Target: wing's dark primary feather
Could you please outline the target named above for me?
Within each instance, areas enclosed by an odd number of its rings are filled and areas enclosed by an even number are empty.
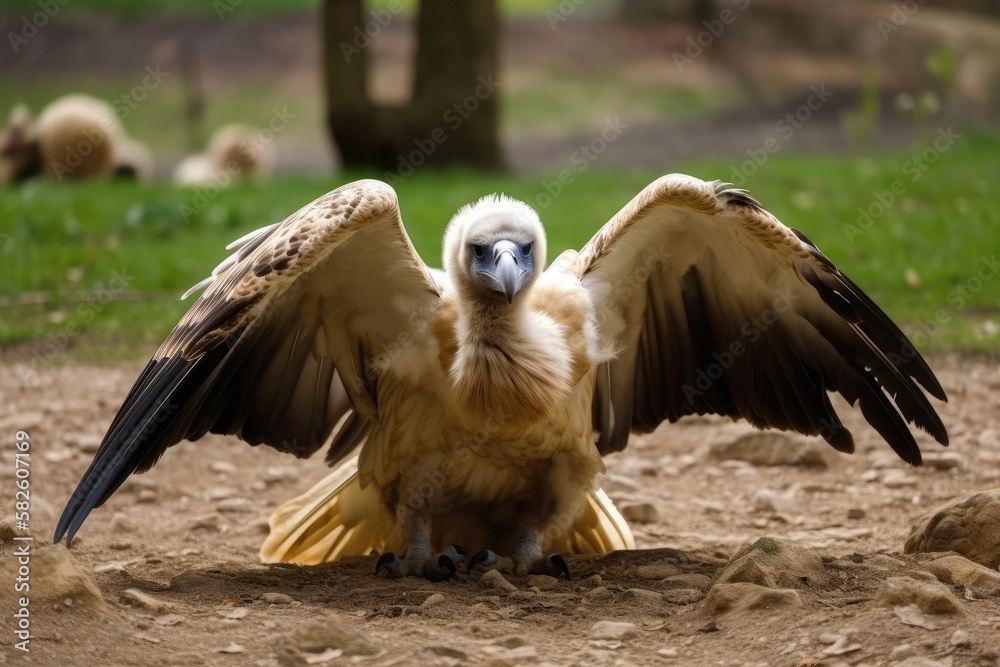
[[[132,473],[147,471],[169,447],[185,439],[195,440],[208,433],[235,434],[252,445],[264,444],[305,458],[329,442],[328,461],[333,465],[365,439],[375,412],[375,399],[366,383],[338,370],[366,369],[367,342],[395,339],[406,324],[385,295],[401,295],[426,306],[439,296],[403,229],[394,192],[384,183],[362,180],[329,193],[278,224],[255,232],[234,243],[242,247],[197,287],[209,286],[160,347],[132,388],[58,522],[54,539],[72,538],[92,510],[106,501]],[[380,264],[388,268],[380,280],[373,280],[373,269]]]
[[[617,357],[598,368],[593,401],[594,424],[601,453],[623,450],[631,432],[652,432],[663,420],[675,421],[686,415],[710,413],[745,419],[757,427],[787,429],[822,437],[837,450],[852,452],[854,440],[832,407],[827,392],[840,392],[907,463],[920,464],[920,450],[906,423],[913,423],[943,444],[948,444],[946,428],[917,383],[938,399],[946,400],[944,390],[924,360],[896,325],[801,232],[784,227],[743,190],[673,174],[651,184],[606,225],[580,253],[579,276],[590,285],[608,337],[604,342],[621,349]],[[662,245],[670,256],[636,280],[646,253]],[[775,317],[765,326],[751,325],[763,312]],[[784,308],[774,307],[784,293],[791,299]],[[638,286],[632,290],[607,289],[621,284]]]

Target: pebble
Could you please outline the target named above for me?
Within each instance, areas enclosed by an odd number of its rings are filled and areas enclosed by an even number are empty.
[[[918,480],[915,478],[900,472],[893,472],[884,476],[881,483],[888,488],[893,489],[897,489],[915,487],[917,486]]]
[[[236,466],[227,461],[213,461],[210,465],[210,470],[217,473],[226,474],[232,474],[236,472]]]
[[[955,614],[964,612],[961,602],[955,597],[950,588],[937,581],[919,581],[911,577],[889,577],[884,584],[874,601],[875,606],[893,607],[915,605],[923,612],[933,614]]]
[[[529,586],[537,587],[539,591],[556,589],[560,585],[560,581],[558,578],[551,576],[534,574],[536,575],[528,575],[527,579]]]
[[[148,611],[161,613],[169,611],[173,608],[173,604],[156,598],[148,594],[136,589],[127,589],[122,593],[121,600],[122,603],[130,606],[144,609]]]
[[[665,647],[657,650],[657,655],[664,658],[673,658],[678,657],[678,650],[675,648],[669,647]]]
[[[905,660],[907,658],[917,655],[917,651],[915,647],[910,644],[904,643],[896,646],[891,650],[889,656],[890,660],[895,661]]]
[[[626,622],[602,621],[597,621],[592,626],[590,632],[591,638],[601,640],[619,640],[634,636],[639,633],[639,628],[635,624]]]
[[[97,452],[103,439],[101,436],[93,435],[79,435],[74,439],[76,446],[82,453],[93,454]]]
[[[605,586],[599,586],[585,593],[583,596],[589,599],[603,599],[611,597],[611,593]]]
[[[963,454],[956,452],[929,452],[923,455],[923,463],[933,469],[942,470],[955,470],[964,472],[969,470],[969,461]]]
[[[769,489],[760,489],[755,492],[751,498],[751,505],[754,510],[762,512],[775,512],[787,510],[793,505],[794,499],[790,496],[783,495]]]
[[[121,512],[116,512],[111,519],[111,526],[115,532],[123,532],[127,533],[135,531],[136,527],[135,523],[125,514]]]
[[[428,597],[421,603],[421,607],[428,608],[444,602],[446,597],[440,593],[434,593]]]
[[[954,647],[965,649],[971,648],[972,642],[969,633],[960,629],[956,629],[949,640],[949,644]]]
[[[253,502],[249,498],[241,497],[233,497],[221,501],[216,504],[216,508],[221,512],[245,513],[255,511],[256,509]]]
[[[847,511],[847,518],[850,520],[860,520],[866,518],[866,513],[864,509],[858,508],[852,508]]]
[[[206,502],[215,502],[239,496],[239,492],[235,489],[227,487],[218,487],[206,491],[203,497]]]
[[[646,604],[662,604],[664,600],[663,594],[650,590],[638,588],[631,588],[626,591],[626,596],[638,602]]]
[[[741,582],[737,583],[717,583],[713,586],[706,599],[705,605],[711,614],[719,614],[731,611],[758,610],[773,610],[783,607],[794,607],[801,608],[803,604],[797,592],[792,589],[775,589],[751,583]]]
[[[827,644],[833,644],[844,639],[845,635],[836,633],[826,632],[819,635],[818,640],[820,643]]]
[[[260,601],[267,604],[282,605],[288,605],[293,603],[293,598],[286,594],[274,592],[266,592],[259,597]]]
[[[155,619],[156,624],[166,626],[172,626],[180,624],[186,620],[184,616],[177,614],[166,614],[168,615],[161,616]]]
[[[660,514],[654,505],[647,503],[640,503],[638,504],[631,504],[622,506],[621,511],[622,515],[627,521],[640,524],[650,524],[660,522]]]
[[[705,575],[694,573],[685,573],[671,576],[666,579],[667,584],[679,588],[690,588],[706,590],[710,587],[712,582],[711,578]]]
[[[149,488],[144,488],[139,491],[137,498],[137,501],[141,503],[152,503],[156,501],[158,497],[156,490]]]
[[[479,585],[482,587],[509,593],[518,590],[516,586],[505,579],[499,571],[494,569],[486,572],[479,578]]]
[[[659,581],[680,574],[680,570],[675,565],[665,562],[642,565],[636,568],[636,576],[642,579]]]
[[[245,618],[249,612],[247,608],[243,607],[238,607],[228,610],[222,609],[218,610],[218,613],[228,620],[239,620]]]
[[[230,654],[238,654],[244,652],[244,647],[234,642],[232,642],[226,647],[218,650],[219,653]]]

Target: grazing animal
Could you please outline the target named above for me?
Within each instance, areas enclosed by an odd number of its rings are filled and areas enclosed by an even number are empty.
[[[206,152],[190,155],[179,163],[174,172],[173,179],[176,184],[191,187],[214,183],[223,187],[243,178],[256,177],[265,177],[270,173],[274,160],[274,150],[271,144],[260,139],[258,131],[248,126],[232,124],[221,127],[211,138]]]
[[[152,170],[152,159],[147,148],[138,142],[127,137],[117,117],[109,105],[88,95],[74,94],[61,97],[45,107],[37,119],[32,119],[26,106],[18,105],[10,112],[6,131],[0,141],[0,180],[18,183],[43,174],[56,182],[73,181],[112,176],[148,177]]]
[[[922,457],[907,422],[947,444],[947,431],[921,388],[943,401],[946,395],[929,367],[890,319],[803,234],[781,224],[745,191],[675,173],[650,183],[579,251],[565,251],[546,269],[546,236],[535,210],[503,195],[486,197],[456,213],[444,237],[444,270],[425,267],[406,235],[393,188],[368,179],[340,187],[278,223],[247,235],[230,246],[238,250],[190,291],[205,290],[153,357],[135,384],[58,522],[55,539],[71,539],[91,511],[107,500],[130,474],[148,470],[170,445],[211,432],[229,434],[305,458],[325,446],[334,474],[274,514],[263,560],[316,563],[379,550],[378,571],[440,579],[454,575],[467,547],[479,550],[468,566],[570,574],[561,552],[601,552],[634,546],[628,527],[596,483],[606,454],[624,449],[631,433],[651,432],[663,421],[712,412],[756,425],[820,436],[840,452],[853,452],[854,440],[830,404],[828,392],[837,392],[854,405],[903,460],[917,466]]]

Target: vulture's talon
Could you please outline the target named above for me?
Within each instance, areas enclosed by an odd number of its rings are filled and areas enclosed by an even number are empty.
[[[380,557],[376,564],[375,573],[377,575],[384,569],[389,578],[398,578],[406,575],[406,571],[403,561],[395,554],[391,552],[387,552]]]
[[[424,577],[429,580],[437,582],[449,580],[457,574],[457,565],[453,559],[448,555],[442,553],[433,557],[425,564],[424,571]]]
[[[558,578],[559,573],[563,574],[567,580],[572,580],[568,563],[563,555],[557,553],[549,556],[546,560],[547,569],[551,572],[554,567],[556,572],[555,576]]]
[[[478,566],[484,566],[479,569],[484,572],[499,561],[498,557],[496,553],[491,550],[481,550],[474,555],[467,565],[467,572],[474,572]]]

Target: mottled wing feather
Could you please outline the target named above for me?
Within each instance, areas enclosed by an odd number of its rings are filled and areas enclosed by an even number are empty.
[[[904,460],[919,465],[921,454],[907,424],[912,423],[947,445],[946,429],[918,384],[937,399],[946,400],[945,393],[929,367],[896,325],[802,233],[782,225],[746,192],[720,182],[709,183],[684,175],[667,175],[648,186],[613,218],[580,253],[576,271],[594,298],[603,345],[617,346],[619,355],[599,368],[593,404],[594,424],[602,454],[624,449],[631,432],[649,432],[665,420],[675,421],[686,415],[710,413],[745,419],[757,427],[785,429],[822,437],[840,451],[853,452],[853,438],[832,407],[827,392],[838,392],[862,409],[862,414]]]
[[[229,246],[238,249],[198,286],[206,289],[159,348],[124,401],[94,459],[64,510],[56,531],[56,542],[66,533],[70,540],[91,510],[103,503],[131,473],[147,471],[170,445],[211,432],[237,435],[252,445],[264,444],[303,457],[330,443],[327,460],[333,465],[363,441],[378,409],[369,359],[385,344],[396,339],[409,326],[393,304],[404,298],[409,307],[433,308],[439,297],[434,279],[417,254],[402,227],[395,191],[379,181],[358,181],[327,194],[276,225],[252,232]]]

